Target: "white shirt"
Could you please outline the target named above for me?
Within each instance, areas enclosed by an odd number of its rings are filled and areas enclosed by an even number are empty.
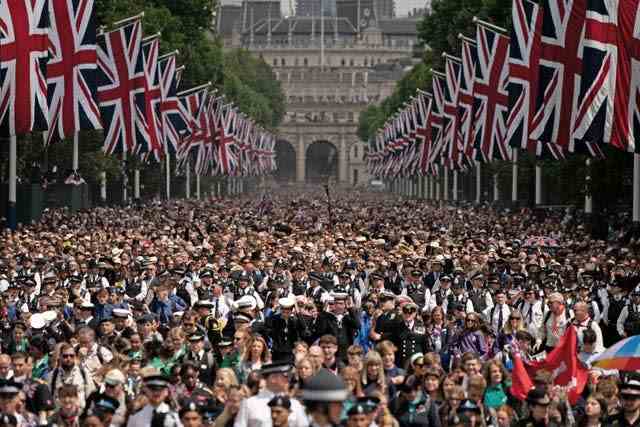
[[[527,326],[527,330],[533,337],[537,339],[539,334],[540,330],[544,317],[544,308],[541,300],[534,300],[534,302],[532,303],[525,301],[521,304],[520,310],[522,314],[524,324]]]
[[[139,411],[130,417],[127,424],[127,427],[149,427],[152,421],[155,408],[151,405],[147,404]],[[158,408],[158,412],[168,412],[170,416],[174,418],[175,423],[171,424],[177,427],[182,427],[182,424],[180,420],[178,415],[174,412],[170,410],[169,406],[163,403]]]
[[[498,333],[502,331],[503,327],[507,324],[511,311],[510,307],[506,303],[501,305],[497,305],[493,307],[488,307],[484,310],[483,314],[495,332]],[[501,311],[502,313],[502,319],[501,316]],[[502,321],[500,325],[500,320]]]
[[[265,390],[256,395],[242,402],[234,423],[234,427],[272,427],[271,412],[268,403],[276,394],[269,390]],[[295,399],[291,399],[291,408],[288,425],[291,427],[309,427],[309,421],[301,404]]]
[[[578,338],[578,342],[581,348],[583,344],[583,334],[590,322],[591,322],[590,329],[594,332],[596,336],[596,340],[594,344],[594,353],[598,353],[603,352],[605,348],[603,342],[602,330],[596,321],[589,318],[584,321],[580,322],[576,319],[574,321]]]
[[[617,330],[619,335],[623,337],[625,336],[624,325],[629,315],[629,308],[630,304],[624,306],[617,320],[616,324]],[[640,306],[634,304],[633,311],[638,312],[640,312]]]

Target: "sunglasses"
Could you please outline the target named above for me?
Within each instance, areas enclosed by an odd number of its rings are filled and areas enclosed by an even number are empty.
[[[415,313],[417,310],[414,308],[404,308],[402,309],[403,313]]]

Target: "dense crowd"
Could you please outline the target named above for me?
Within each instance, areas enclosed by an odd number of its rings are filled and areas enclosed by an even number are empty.
[[[640,380],[631,373],[601,370],[591,365],[592,358],[624,337],[640,334],[640,289],[637,278],[639,246],[622,221],[610,227],[607,240],[593,240],[574,214],[563,211],[498,210],[489,207],[441,206],[384,195],[335,194],[329,203],[324,192],[301,195],[277,194],[257,199],[158,202],[129,208],[97,208],[72,214],[64,210],[48,210],[38,223],[3,232],[0,241],[0,426],[120,427],[168,426],[297,426],[393,427],[398,426],[640,426]],[[568,402],[567,388],[553,384],[556,372],[538,371],[525,398],[514,397],[511,378],[515,356],[525,362],[544,359],[573,324],[577,332],[579,358],[589,371],[588,382],[577,402]]]

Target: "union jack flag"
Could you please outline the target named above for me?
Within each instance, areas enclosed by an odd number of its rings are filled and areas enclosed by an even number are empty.
[[[0,1],[0,136],[21,135],[32,131],[48,129],[48,116],[46,70],[49,42],[48,34],[49,22],[48,0],[23,1]]]
[[[583,64],[575,116],[574,135],[577,150],[586,144],[589,152],[601,141],[621,150],[640,152],[640,134],[640,0],[612,1],[599,1],[587,0],[586,11],[585,36],[583,46]]]
[[[445,159],[444,166],[450,169],[458,168],[460,165],[460,157],[456,139],[458,122],[457,117],[457,106],[460,87],[461,71],[461,62],[460,58],[445,54],[445,75],[444,98],[443,124],[444,128],[443,135],[443,145],[446,151],[443,156]]]
[[[420,148],[420,153],[419,170],[421,175],[425,175],[430,172],[429,169],[429,162],[432,144],[430,120],[432,104],[432,98],[430,94],[423,92],[419,90],[416,100],[416,129],[416,135],[421,145]]]
[[[542,23],[542,12],[537,4],[529,0],[513,0],[512,15],[513,26],[510,41],[509,70],[509,114],[507,122],[507,139],[511,147],[526,150],[538,144],[529,138],[529,130],[533,117],[537,92],[538,71],[540,50],[540,42]]]
[[[47,67],[48,99],[50,126],[47,143],[67,138],[80,130],[102,129],[100,111],[97,102],[97,70],[96,29],[94,7],[94,0],[49,0],[49,11],[51,18],[50,44],[49,48],[50,58]]]
[[[163,156],[164,152],[163,148],[164,132],[160,110],[162,103],[162,94],[160,77],[158,65],[159,49],[160,41],[158,36],[153,36],[144,40],[142,47],[144,63],[145,89],[144,95],[145,105],[145,116],[148,127],[148,133],[149,137],[144,145],[140,145],[138,151],[142,153],[150,153],[157,161]]]
[[[459,149],[464,155],[465,166],[471,166],[473,162],[473,91],[477,58],[476,44],[474,40],[465,37],[461,37],[462,53],[462,66],[459,91],[457,105],[458,122],[457,131],[457,142]]]
[[[446,78],[444,74],[438,72],[432,71],[432,82],[433,100],[431,109],[431,113],[428,117],[428,123],[430,124],[432,141],[431,146],[431,154],[428,163],[428,168],[434,175],[438,169],[434,167],[438,162],[438,158],[442,155],[444,137],[443,132],[444,128],[443,124],[444,102],[444,88],[446,84]]]
[[[162,126],[162,132],[164,136],[164,144],[168,153],[177,153],[182,134],[186,132],[187,128],[186,124],[180,112],[179,103],[177,95],[177,79],[176,56],[175,52],[159,58],[158,66],[160,77],[160,85],[162,100],[160,107]]]
[[[235,142],[234,136],[236,120],[236,111],[230,106],[224,106],[222,113],[222,125],[220,131],[220,136],[217,142],[218,144],[218,159],[220,162],[220,169],[222,174],[226,175],[230,175],[234,172],[237,165],[237,161],[236,157],[230,148]]]
[[[98,65],[100,71],[98,75],[98,97],[103,125],[107,125],[103,150],[108,154],[112,154],[118,150],[135,153],[137,147],[142,146],[149,138],[148,127],[145,114],[145,87],[146,83],[144,63],[142,51],[142,26],[139,19],[122,27],[98,36]]]
[[[507,57],[509,46],[509,38],[499,34],[478,22],[476,41],[477,60],[474,87],[474,146],[476,154],[476,160],[488,162],[495,158],[509,160],[509,155],[506,144],[506,125],[508,110],[508,95],[507,91],[508,77],[508,68]]]
[[[583,37],[586,9],[586,0],[542,0],[540,4],[543,12],[537,96],[536,107],[530,129],[530,139],[544,143],[556,143],[564,150],[574,151],[573,132],[575,120],[575,111],[576,94],[574,89],[578,87],[583,66],[580,53]]]
[[[184,120],[187,125],[188,133],[183,140],[178,151],[178,158],[184,161],[190,157],[191,153],[195,153],[196,159],[196,170],[199,174],[206,166],[206,144],[211,138],[207,110],[208,89],[209,85],[205,85],[178,94],[180,103],[180,110]]]

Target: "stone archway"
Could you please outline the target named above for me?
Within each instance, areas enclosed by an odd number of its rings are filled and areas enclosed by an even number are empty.
[[[332,179],[337,181],[339,172],[338,167],[339,164],[338,159],[339,152],[337,147],[333,143],[326,141],[316,141],[308,145],[306,151],[305,160],[305,176],[307,182],[321,183],[325,183],[329,180]]]
[[[274,178],[279,181],[294,181],[296,178],[296,153],[292,144],[286,140],[277,140],[275,146],[277,169],[274,174]]]

